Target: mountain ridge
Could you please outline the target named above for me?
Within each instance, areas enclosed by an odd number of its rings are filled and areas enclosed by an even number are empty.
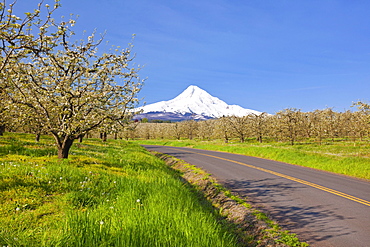
[[[177,121],[193,119],[196,120],[203,120],[222,117],[223,116],[244,116],[250,114],[260,114],[263,112],[243,108],[238,105],[230,105],[216,97],[213,96],[204,90],[195,85],[191,85],[180,94],[171,100],[158,102],[137,108],[136,110],[140,110],[143,112],[136,116],[135,119],[146,118],[150,120],[154,119],[161,120],[170,120]]]

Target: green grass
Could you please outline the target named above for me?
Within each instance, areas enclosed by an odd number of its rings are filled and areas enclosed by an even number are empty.
[[[286,143],[257,143],[253,142],[249,143],[232,143],[226,144],[219,141],[171,140],[138,140],[134,142],[142,144],[165,145],[171,146],[188,147],[241,154],[269,159],[313,168],[364,179],[370,179],[370,142],[355,142],[345,141],[329,143],[325,143],[321,145],[314,143],[301,143],[293,146]]]
[[[275,243],[281,243],[285,246],[300,247],[310,246],[306,243],[300,241],[298,237],[294,234],[282,229],[276,222],[272,220],[264,213],[259,210],[255,209],[249,204],[216,181],[212,176],[203,170],[193,165],[187,163],[179,159],[169,156],[170,155],[156,153],[155,155],[159,157],[165,157],[170,166],[185,172],[186,176],[190,173],[194,174],[187,180],[201,190],[203,190],[206,196],[211,200],[214,205],[218,205],[221,213],[227,217],[237,221],[238,216],[227,210],[225,205],[219,205],[220,202],[225,200],[221,194],[225,195],[228,201],[230,199],[250,210],[250,214],[254,215],[255,219],[262,220],[268,227],[260,232],[258,237],[249,235],[247,237],[241,229],[245,227],[244,223],[248,222],[248,220],[237,226],[235,225],[230,227],[237,227],[236,233],[237,232],[241,233],[241,238],[244,239],[244,243],[251,243],[250,247],[255,245],[253,244],[262,244],[263,247],[265,243],[260,242],[267,238],[268,238],[270,242],[273,238]],[[206,184],[200,181],[204,180],[208,180]]]
[[[183,183],[179,174],[165,165],[163,161],[155,157],[136,144],[113,140],[103,143],[99,140],[85,140],[83,144],[75,143],[71,150],[70,158],[62,161],[57,159],[53,140],[45,136],[40,143],[34,143],[32,135],[6,133],[0,140],[0,246],[237,246],[237,238],[219,221],[220,216],[211,205],[188,185]]]

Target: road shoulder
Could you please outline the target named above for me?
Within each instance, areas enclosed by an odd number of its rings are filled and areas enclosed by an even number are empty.
[[[193,186],[203,194],[221,214],[225,223],[229,225],[237,235],[242,246],[269,246],[273,247],[294,246],[308,246],[307,244],[299,241],[294,234],[290,234],[279,228],[277,224],[271,220],[267,218],[267,216],[251,206],[242,199],[233,194],[218,183],[216,179],[209,174],[202,170],[181,160],[165,154],[151,151],[151,153],[165,161],[167,165],[176,170],[181,172],[181,175],[185,182]]]

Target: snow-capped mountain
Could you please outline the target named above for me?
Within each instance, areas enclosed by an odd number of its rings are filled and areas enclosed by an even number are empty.
[[[261,112],[243,108],[237,105],[229,105],[223,101],[216,97],[212,96],[204,90],[196,86],[191,85],[179,95],[172,100],[162,101],[144,106],[137,109],[143,112],[134,118],[138,119],[142,118],[179,121],[187,119],[191,119],[202,120],[221,117],[224,116],[244,116],[252,113],[257,114],[261,114]]]

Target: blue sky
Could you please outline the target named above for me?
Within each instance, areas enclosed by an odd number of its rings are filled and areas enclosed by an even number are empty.
[[[140,95],[147,104],[174,98],[190,85],[196,85],[229,104],[236,104],[246,108],[273,113],[288,108],[296,108],[307,111],[332,107],[337,111],[350,110],[352,103],[360,100],[370,102],[370,1],[362,0],[193,0],[61,0],[62,7],[54,14],[56,18],[62,15],[67,16],[71,13],[79,15],[75,29],[76,34],[82,34],[85,29],[90,34],[95,28],[99,34],[106,32],[105,38],[110,44],[126,47],[131,40],[132,34],[137,34],[134,41],[135,63],[145,66],[140,73],[141,77],[147,79]],[[37,4],[37,0],[18,0],[16,9],[25,12]],[[44,4],[53,2],[46,0]]]

